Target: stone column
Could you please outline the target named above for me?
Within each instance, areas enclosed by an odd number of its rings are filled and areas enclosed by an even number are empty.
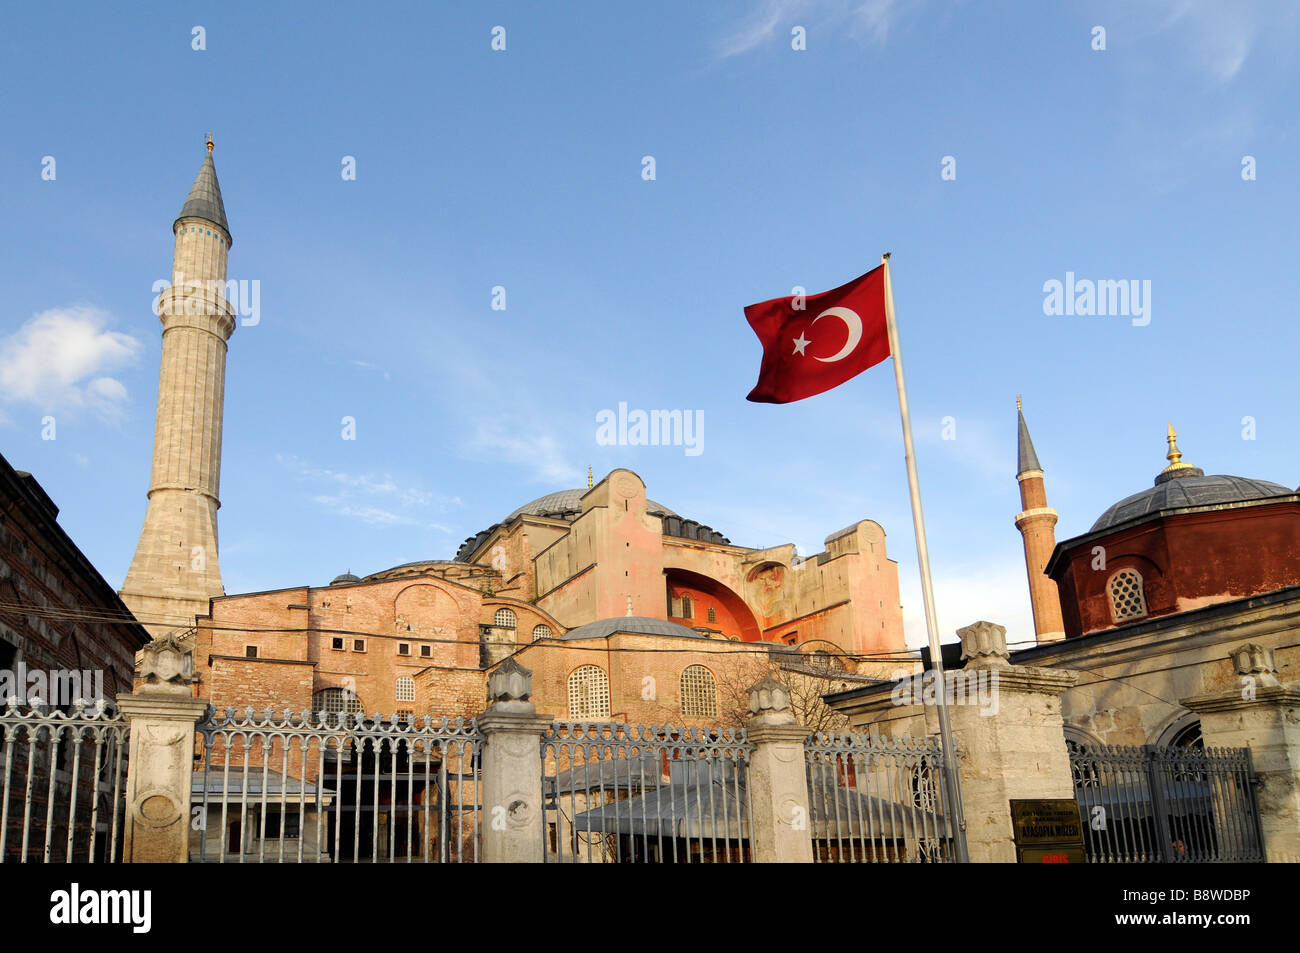
[[[982,621],[958,630],[963,646],[965,668],[947,673],[951,720],[961,753],[960,776],[970,861],[975,862],[1016,862],[1010,807],[1011,799],[1074,798],[1074,788],[1064,734],[1060,697],[1078,678],[1074,671],[1011,665],[1003,626]]]
[[[540,863],[544,861],[545,846],[542,813],[542,738],[554,719],[549,715],[540,715],[530,701],[532,673],[511,657],[489,676],[489,708],[476,720],[483,737],[481,758],[484,861],[490,863]]]
[[[130,725],[123,859],[127,862],[159,862],[182,863],[187,861],[196,724],[208,708],[208,701],[192,698],[193,656],[191,648],[182,645],[174,632],[148,643],[137,657],[136,686],[134,693],[118,695],[117,704]]]
[[[1270,862],[1300,862],[1300,687],[1282,685],[1278,679],[1273,650],[1249,642],[1233,650],[1230,655],[1240,685],[1239,689],[1184,698],[1180,703],[1199,715],[1205,747],[1249,748],[1255,772],[1259,778],[1256,794],[1266,858]]]
[[[750,801],[749,835],[752,861],[756,863],[811,863],[813,859],[804,744],[811,730],[797,722],[791,708],[789,690],[770,674],[750,689],[750,709],[752,716],[746,723],[747,737],[754,747],[748,770]]]

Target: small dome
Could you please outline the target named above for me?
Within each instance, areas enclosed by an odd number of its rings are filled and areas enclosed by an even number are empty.
[[[1105,511],[1093,525],[1090,532],[1096,532],[1143,517],[1181,508],[1233,503],[1263,499],[1270,497],[1295,495],[1296,491],[1276,483],[1228,475],[1205,475],[1197,469],[1193,475],[1162,479],[1153,487],[1120,500]]]
[[[346,584],[359,583],[363,580],[350,572],[346,572],[337,576],[330,582],[330,586],[344,585]]]
[[[682,637],[704,639],[704,635],[677,623],[668,620],[636,616],[609,618],[595,621],[570,630],[561,637],[564,641],[602,638],[606,638],[615,633],[627,633],[657,636]]]

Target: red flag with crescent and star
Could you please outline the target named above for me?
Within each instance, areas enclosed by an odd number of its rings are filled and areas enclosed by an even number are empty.
[[[833,290],[813,295],[776,298],[745,307],[745,316],[762,344],[763,353],[758,382],[746,398],[752,402],[787,403],[824,393],[891,356],[887,329],[885,264]]]

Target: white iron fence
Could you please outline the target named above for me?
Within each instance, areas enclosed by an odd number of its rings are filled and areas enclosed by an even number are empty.
[[[196,862],[477,862],[481,854],[480,737],[473,720],[345,713],[236,710],[210,711],[197,725],[202,760],[192,777],[190,859]]]
[[[109,713],[102,702],[91,708],[80,702],[66,710],[47,710],[43,705],[19,706],[10,701],[0,713],[0,862],[116,862],[121,858],[129,728],[123,717]]]

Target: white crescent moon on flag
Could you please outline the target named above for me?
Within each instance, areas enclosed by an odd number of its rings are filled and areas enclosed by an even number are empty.
[[[810,323],[809,327],[816,323],[821,317],[829,315],[840,318],[846,325],[848,332],[848,338],[843,348],[836,354],[830,357],[817,357],[816,360],[827,363],[840,361],[854,351],[862,336],[862,323],[860,318],[853,310],[842,307],[832,307],[822,312]]]

